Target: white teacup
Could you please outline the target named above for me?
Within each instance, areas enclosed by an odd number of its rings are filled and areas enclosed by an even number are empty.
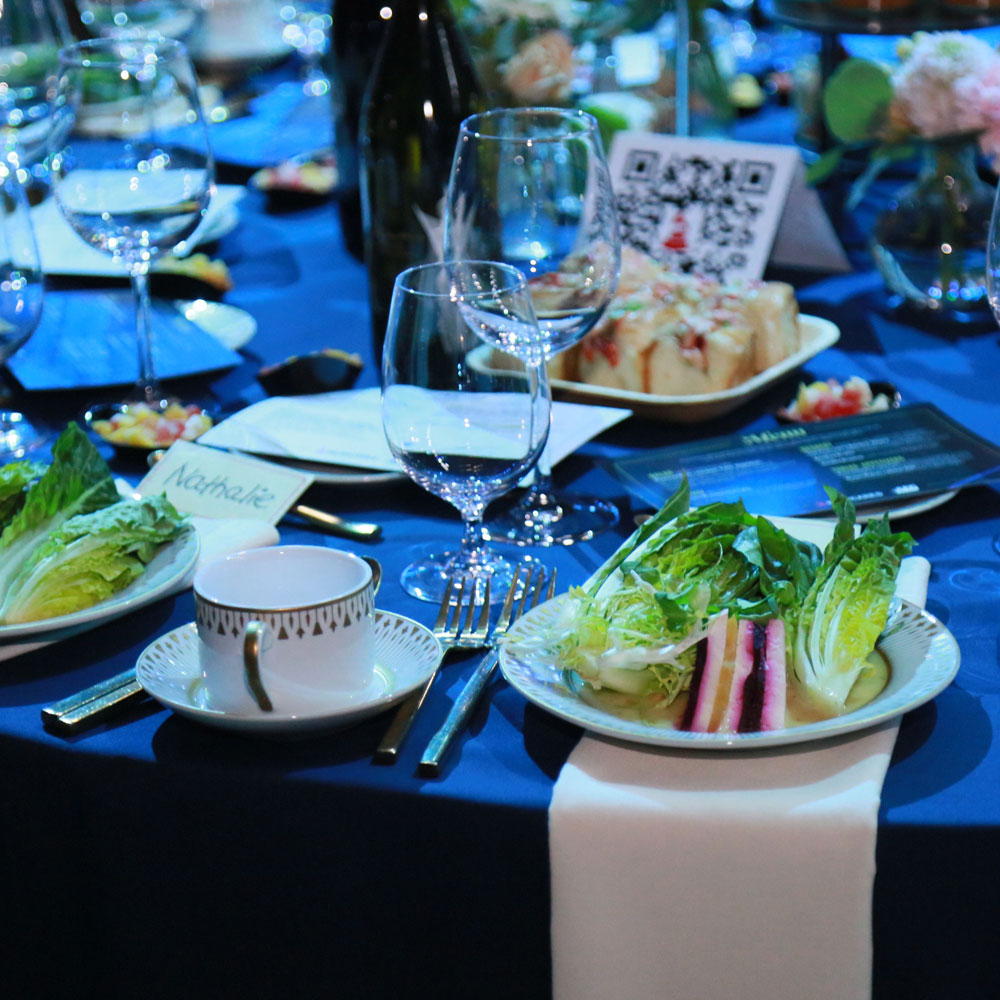
[[[356,555],[319,546],[275,546],[234,553],[201,567],[193,579],[202,676],[210,705],[220,711],[247,714],[273,710],[290,715],[342,705],[372,682],[374,667],[374,583],[371,565]]]

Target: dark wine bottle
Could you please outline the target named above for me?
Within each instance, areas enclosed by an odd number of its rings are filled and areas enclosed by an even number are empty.
[[[364,255],[360,189],[359,145],[359,126],[363,99],[386,24],[379,12],[386,6],[386,0],[332,0],[332,27],[328,69],[334,103],[334,138],[339,178],[336,196],[345,246],[349,253],[361,260]]]
[[[439,237],[444,198],[461,120],[482,107],[482,93],[471,59],[452,14],[448,0],[391,0],[391,12],[365,97],[361,123],[361,188],[366,262],[368,266],[375,356],[380,359],[395,276],[407,267],[438,257],[439,250],[433,248],[427,231],[437,229]]]

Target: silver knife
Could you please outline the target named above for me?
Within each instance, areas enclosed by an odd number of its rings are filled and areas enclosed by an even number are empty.
[[[498,664],[498,654],[494,649],[483,658],[450,710],[442,726],[430,740],[418,765],[418,773],[427,776],[438,776],[441,771],[441,765],[454,737],[463,729],[482,692]]]

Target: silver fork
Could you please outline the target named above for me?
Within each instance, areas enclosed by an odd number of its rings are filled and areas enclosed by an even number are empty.
[[[545,568],[539,567],[534,571],[529,566],[519,600],[517,601],[521,572],[520,565],[516,570],[492,636],[491,650],[482,660],[466,684],[450,711],[444,723],[428,744],[418,766],[419,774],[438,777],[444,759],[456,735],[461,731],[495,669],[499,659],[497,644],[499,639],[524,612],[538,605],[543,595]],[[557,571],[553,569],[544,592],[545,600],[554,597]]]
[[[490,588],[488,578],[482,591],[476,585],[475,580],[464,576],[459,578],[453,577],[448,581],[432,631],[442,644],[442,656],[431,675],[420,690],[416,691],[401,704],[373,756],[373,762],[387,764],[396,761],[401,746],[434,681],[445,655],[453,649],[470,649],[485,648],[488,644],[490,617]]]

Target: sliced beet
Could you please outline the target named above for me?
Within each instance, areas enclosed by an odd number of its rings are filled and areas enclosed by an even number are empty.
[[[784,727],[786,692],[784,625],[780,619],[772,619],[766,626],[747,621],[741,621],[738,628],[736,657],[728,702],[721,730],[742,733],[774,730]]]
[[[688,701],[679,724],[679,729],[700,732],[708,732],[719,687],[719,679],[725,657],[728,613],[723,611],[711,622],[707,634],[697,643],[695,665],[688,694]]]

